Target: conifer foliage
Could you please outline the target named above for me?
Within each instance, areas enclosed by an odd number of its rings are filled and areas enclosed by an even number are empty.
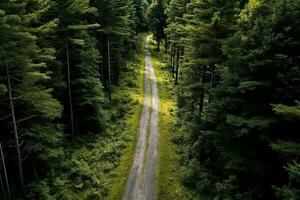
[[[151,30],[157,43],[157,50],[164,49],[168,55],[167,68],[174,80],[178,99],[178,124],[174,128],[182,162],[182,181],[187,192],[186,199],[285,200],[300,200],[300,49],[300,0],[110,0],[0,0],[0,199],[106,199],[110,191],[111,171],[116,168],[127,139],[116,127],[124,124],[119,118],[130,112],[127,96],[114,95],[121,76],[134,74],[126,63],[131,57],[130,51],[138,46],[138,33]]]
[[[170,63],[176,74],[176,55],[172,49],[177,45],[183,45],[184,53],[180,58],[181,62],[181,77],[178,88],[178,104],[180,108],[179,116],[181,127],[182,148],[184,165],[184,182],[196,199],[299,199],[299,139],[299,94],[300,90],[299,45],[300,2],[296,0],[285,0],[263,1],[257,0],[241,1],[193,0],[189,2],[177,0],[171,0],[166,10],[168,18],[166,32],[171,44],[170,55]]]
[[[158,1],[154,1],[150,4],[148,14],[148,19],[150,27],[154,34],[155,38],[157,41],[157,50],[160,51],[160,46],[162,39],[164,39],[166,38],[165,34],[164,29],[166,25],[166,16],[164,12],[165,7],[165,3],[166,4],[164,0],[156,0]]]
[[[80,198],[80,194],[74,194],[73,185],[68,185],[68,181],[73,180],[84,173],[80,163],[81,155],[72,155],[74,146],[80,147],[87,137],[101,138],[106,132],[108,120],[103,109],[109,107],[109,102],[107,96],[113,98],[113,85],[117,85],[122,67],[126,67],[126,60],[129,56],[128,49],[136,47],[136,39],[137,31],[144,30],[147,2],[128,0],[95,0],[22,0],[18,1],[4,0],[0,2],[0,132],[1,152],[0,173],[1,187],[0,198],[11,199],[27,196],[32,199],[71,199]],[[93,187],[98,187],[99,192],[90,192],[90,198],[104,198],[108,191],[99,189],[106,183],[99,181],[91,187],[82,189],[85,193]],[[65,173],[74,167],[73,174]],[[96,154],[101,155],[105,145]],[[93,184],[89,178],[86,184]],[[119,143],[111,144],[111,148]],[[99,172],[106,170],[102,167]],[[135,22],[138,17],[139,23]],[[60,189],[55,187],[61,185]]]

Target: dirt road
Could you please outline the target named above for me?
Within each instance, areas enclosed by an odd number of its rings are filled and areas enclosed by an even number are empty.
[[[133,164],[129,174],[126,187],[123,196],[122,200],[156,200],[156,184],[157,166],[158,144],[158,132],[159,104],[159,99],[157,86],[155,72],[153,67],[152,60],[150,52],[149,47],[150,36],[148,36],[146,41],[145,52],[145,92],[144,107],[141,115],[139,131],[138,132],[138,138],[136,150]]]

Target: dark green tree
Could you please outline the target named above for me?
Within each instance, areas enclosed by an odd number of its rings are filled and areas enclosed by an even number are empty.
[[[179,73],[179,65],[180,57],[183,53],[184,55],[185,40],[188,36],[187,37],[188,33],[185,29],[186,25],[186,20],[182,17],[187,13],[187,9],[186,7],[189,2],[188,0],[172,0],[167,6],[165,10],[165,12],[167,16],[167,27],[165,30],[170,48],[170,53],[169,51],[170,59],[170,65],[173,76],[175,75],[176,80],[175,78],[176,83],[178,83]]]
[[[187,179],[187,183],[197,186],[197,190],[203,195],[208,195],[222,199],[297,199],[299,194],[299,180],[296,175],[299,171],[297,151],[299,139],[296,133],[299,128],[299,119],[297,115],[299,96],[299,57],[296,53],[299,48],[299,2],[295,0],[267,1],[250,0],[244,10],[240,13],[235,34],[226,38],[221,49],[226,59],[220,63],[225,67],[222,71],[221,81],[212,94],[212,101],[205,112],[205,119],[200,120],[200,126],[193,125],[192,133],[197,133],[191,150],[193,157],[189,163],[192,173],[187,173],[189,178],[197,176],[199,181],[192,182]]]
[[[143,32],[149,29],[147,22],[147,10],[148,6],[149,6],[147,1],[145,0],[134,0],[135,15],[136,27],[136,32]]]
[[[77,134],[98,133],[102,130],[104,122],[101,122],[101,109],[103,102],[102,84],[99,80],[98,66],[99,62],[99,54],[96,43],[95,34],[100,25],[91,22],[90,17],[96,15],[97,11],[96,7],[91,7],[89,0],[75,1],[62,1],[56,0],[50,2],[49,7],[37,21],[40,22],[46,19],[51,19],[52,25],[55,24],[48,34],[40,35],[39,40],[41,46],[45,46],[54,49],[55,59],[49,65],[54,72],[52,75],[53,81],[48,84],[53,85],[55,96],[60,100],[64,107],[64,112],[62,121],[66,126],[66,132],[71,135],[74,141]],[[39,1],[35,1],[35,9],[40,12],[40,7],[45,5]]]
[[[164,30],[166,26],[166,16],[164,12],[165,8],[165,2],[162,0],[156,0],[158,1],[153,1],[151,5],[149,6],[148,17],[148,23],[150,26],[152,31],[153,31],[155,38],[157,41],[157,50],[160,51],[160,46],[162,39],[165,39],[165,34]]]
[[[48,53],[44,52],[37,44],[37,37],[34,35],[33,30],[29,25],[29,17],[26,11],[27,2],[20,1],[16,2],[7,1],[0,4],[1,14],[0,27],[1,25],[1,46],[0,53],[1,61],[0,75],[2,85],[6,85],[6,89],[1,95],[1,113],[10,115],[5,120],[1,121],[1,126],[7,134],[1,136],[1,140],[5,142],[4,150],[7,150],[9,144],[13,144],[17,150],[15,155],[9,155],[17,158],[18,177],[22,192],[24,192],[24,184],[33,178],[24,179],[24,161],[27,165],[32,164],[31,170],[35,172],[34,164],[36,160],[46,163],[51,168],[51,162],[63,155],[60,141],[61,137],[61,129],[53,122],[61,116],[62,108],[58,101],[52,97],[52,89],[46,86],[46,82],[50,79],[51,72],[47,69],[45,61],[50,59]]]
[[[100,1],[92,2],[92,5],[97,8],[97,14],[94,21],[100,25],[97,37],[99,50],[101,55],[101,60],[99,69],[101,76],[102,81],[104,86],[108,92],[110,101],[111,99],[112,87],[112,83],[117,83],[120,73],[120,69],[124,62],[123,57],[126,57],[127,48],[126,42],[132,42],[134,34],[136,33],[132,30],[135,30],[135,24],[133,20],[135,19],[135,13],[133,1],[129,0],[121,1],[123,0],[102,0]]]

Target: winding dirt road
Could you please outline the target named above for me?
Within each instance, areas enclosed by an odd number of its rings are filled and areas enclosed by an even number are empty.
[[[157,127],[159,115],[159,99],[157,86],[156,79],[149,47],[150,36],[148,36],[146,41],[145,52],[145,92],[144,107],[141,116],[136,150],[133,164],[129,174],[125,191],[123,195],[123,200],[156,200],[156,185],[157,165],[158,143],[158,129]]]

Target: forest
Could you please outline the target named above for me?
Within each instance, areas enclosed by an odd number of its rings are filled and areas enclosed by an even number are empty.
[[[300,0],[0,0],[0,199],[7,200],[20,199],[57,200],[205,200],[300,200]]]

